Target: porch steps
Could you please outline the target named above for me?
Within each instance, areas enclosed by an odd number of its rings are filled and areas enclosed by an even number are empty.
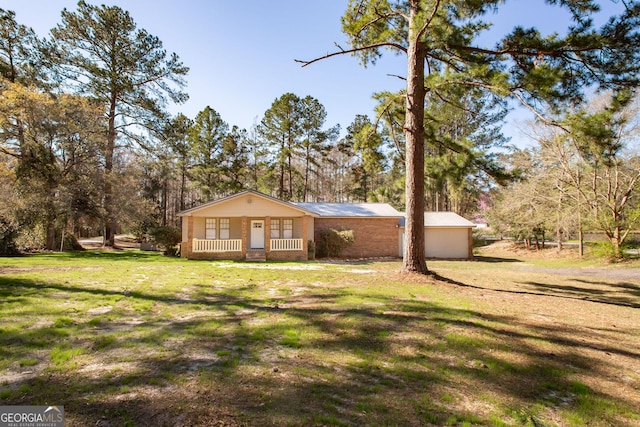
[[[261,250],[251,250],[246,252],[246,254],[245,261],[250,262],[266,262],[266,252]]]

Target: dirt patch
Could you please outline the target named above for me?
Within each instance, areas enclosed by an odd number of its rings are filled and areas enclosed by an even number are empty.
[[[134,237],[127,235],[116,235],[115,237],[115,249],[140,249],[140,244]],[[94,250],[100,249],[109,250],[113,250],[114,248],[106,247],[103,246],[103,238],[100,236],[96,237],[78,239],[78,243],[84,248]]]
[[[522,266],[515,266],[514,268],[520,271],[537,273],[538,274],[550,274],[577,277],[586,277],[607,280],[629,280],[633,281],[640,280],[640,269],[628,268],[617,268],[613,267],[609,268],[581,267],[576,268],[570,267],[546,267],[527,265]],[[637,287],[640,291],[640,286]]]

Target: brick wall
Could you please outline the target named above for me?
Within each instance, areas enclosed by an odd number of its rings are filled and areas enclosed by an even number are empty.
[[[191,252],[188,257],[189,259],[196,260],[235,260],[239,261],[245,259],[245,254],[238,252],[218,252],[214,253],[208,252],[199,252],[197,253]]]
[[[271,251],[267,253],[267,259],[270,261],[306,261],[308,258],[307,254],[301,251]]]
[[[319,241],[319,233],[321,230],[336,229],[351,229],[354,233],[354,243],[343,252],[342,256],[347,257],[367,258],[370,257],[398,257],[399,239],[398,227],[398,218],[315,218],[315,240]]]

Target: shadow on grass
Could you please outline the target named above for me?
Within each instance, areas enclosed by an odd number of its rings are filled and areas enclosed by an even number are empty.
[[[474,255],[473,260],[474,261],[490,263],[520,263],[524,261],[518,259],[512,258],[497,257],[489,256],[484,256]]]
[[[38,375],[23,374],[3,381],[0,390],[5,404],[62,404],[73,425],[295,425],[427,425],[496,424],[498,419],[507,424],[534,424],[561,405],[578,410],[584,397],[593,396],[611,406],[633,407],[633,401],[595,392],[573,380],[580,372],[604,379],[609,375],[598,351],[640,360],[640,354],[621,345],[593,348],[583,330],[555,326],[546,328],[510,316],[488,315],[474,310],[455,308],[420,299],[377,294],[356,303],[340,302],[352,292],[347,288],[319,288],[285,298],[258,292],[255,285],[228,286],[227,290],[198,282],[189,297],[159,295],[152,291],[127,293],[92,287],[80,287],[48,281],[23,280],[0,276],[0,291],[5,302],[12,303],[27,293],[40,293],[49,304],[73,300],[81,294],[93,294],[97,300],[121,296],[110,314],[98,317],[78,312],[70,323],[1,331],[0,346],[2,357],[16,363],[56,344],[84,350],[76,365],[45,366]],[[580,413],[588,421],[615,422],[619,414],[604,411],[600,414]],[[146,313],[138,314],[127,309],[127,302],[142,300],[155,303]],[[468,408],[469,400],[478,399],[476,408],[492,405],[494,409],[475,412]],[[440,280],[460,286],[470,286],[438,276]]]
[[[541,292],[532,292],[532,294],[539,295],[543,295],[558,298],[581,300],[595,303],[612,305],[622,307],[640,308],[640,304],[638,301],[639,294],[636,288],[631,285],[624,283],[618,285],[607,283],[605,284],[615,289],[610,290],[587,288],[567,285],[549,284],[538,282],[524,282],[525,285],[531,286]]]
[[[46,253],[26,254],[4,257],[7,259],[14,258],[22,260],[36,259],[39,260],[53,260],[61,262],[67,260],[97,260],[120,261],[139,261],[143,262],[150,261],[161,261],[174,260],[178,261],[182,260],[181,258],[164,256],[159,252],[142,251],[135,249],[125,249],[115,250],[109,249],[107,250],[89,250],[77,251],[55,252]]]
[[[640,285],[632,283],[628,283],[624,282],[614,283],[598,281],[593,281],[582,279],[573,279],[577,282],[590,285],[597,285],[610,287],[614,291],[618,291],[623,290],[628,293],[635,296],[640,297]]]
[[[493,292],[513,294],[527,295],[578,300],[623,307],[640,308],[638,288],[632,284],[623,283],[615,285],[608,283],[603,283],[616,288],[617,292],[622,292],[627,294],[627,296],[615,296],[606,291],[602,290],[554,284],[546,284],[538,282],[523,282],[524,285],[531,286],[540,291],[491,288],[463,283],[440,275],[432,271],[430,275],[437,280],[457,286],[471,288]]]

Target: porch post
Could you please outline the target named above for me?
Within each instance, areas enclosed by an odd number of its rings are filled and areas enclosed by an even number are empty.
[[[270,236],[271,232],[270,227],[270,222],[271,218],[272,217],[269,216],[265,217],[265,252],[268,259],[268,256],[270,252]]]
[[[304,215],[302,218],[302,238],[303,242],[302,245],[303,255],[303,259],[308,260],[308,215]]]
[[[242,256],[245,257],[247,252],[247,246],[248,248],[247,241],[247,235],[248,231],[247,222],[247,217],[243,215],[242,220],[242,232],[241,236],[242,240]]]

